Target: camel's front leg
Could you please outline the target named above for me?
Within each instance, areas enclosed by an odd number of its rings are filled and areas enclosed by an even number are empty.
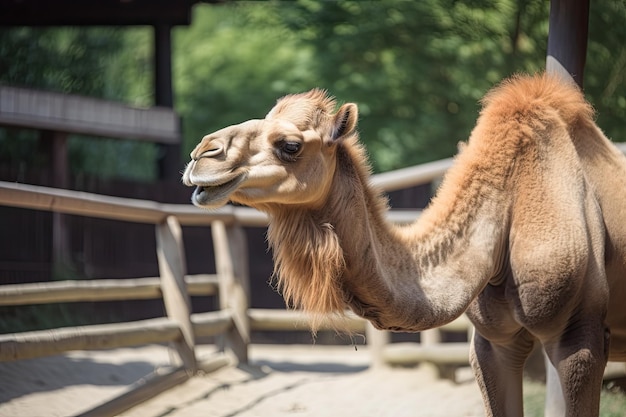
[[[523,417],[523,402],[522,389],[524,364],[533,347],[534,341],[533,337],[524,330],[520,330],[511,340],[500,344],[489,341],[477,332],[474,333],[470,355],[470,361],[477,381],[482,393],[486,411],[487,417]]]
[[[545,350],[551,362],[557,370],[563,392],[565,404],[565,417],[597,417],[599,413],[599,408],[602,380],[608,357],[608,332],[601,323],[574,323],[562,336],[558,341],[544,343]]]

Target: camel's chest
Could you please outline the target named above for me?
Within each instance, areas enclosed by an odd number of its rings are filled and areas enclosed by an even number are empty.
[[[507,297],[506,284],[506,280],[501,280],[498,285],[487,285],[474,301],[470,305],[466,313],[480,334],[491,340],[496,340],[500,338],[505,339],[510,335],[516,332],[520,327],[519,323],[515,319],[515,310],[513,301]]]
[[[567,318],[571,313],[572,306],[563,300],[567,291],[560,292],[542,283],[520,283],[515,281],[509,273],[496,285],[488,284],[473,302],[467,311],[467,315],[481,334],[492,341],[500,339],[505,340],[521,330],[525,329],[538,336],[543,335],[547,336],[561,332],[567,323]]]

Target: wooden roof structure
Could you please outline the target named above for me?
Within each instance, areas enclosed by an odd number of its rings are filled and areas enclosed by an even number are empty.
[[[66,26],[127,25],[154,25],[158,24],[177,25],[189,25],[191,21],[191,12],[192,6],[201,0],[34,0],[0,0],[0,26]],[[206,3],[221,3],[225,0],[202,0]]]

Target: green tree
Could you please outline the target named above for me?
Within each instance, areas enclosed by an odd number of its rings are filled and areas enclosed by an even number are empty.
[[[616,141],[626,141],[626,131],[624,127],[626,123],[626,3],[622,0],[591,1],[589,29],[589,36],[584,85],[586,96],[596,109],[598,125],[604,130],[608,137]]]
[[[102,70],[106,63],[107,58],[123,46],[121,32],[113,29],[67,28],[37,28],[20,27],[16,28],[3,28],[0,32],[0,82],[11,85],[43,89],[101,97],[105,89],[105,79],[102,75]]]

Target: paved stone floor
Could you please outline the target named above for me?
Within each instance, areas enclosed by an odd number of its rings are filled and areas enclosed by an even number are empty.
[[[153,417],[204,416],[235,417],[325,416],[378,417],[427,417],[484,416],[478,389],[468,369],[457,371],[457,383],[437,379],[428,367],[408,368],[369,368],[369,354],[366,347],[301,345],[252,345],[250,351],[250,366],[229,366],[214,372],[199,375],[125,412],[122,416]],[[166,347],[153,345],[144,347],[88,352],[74,352],[59,356],[0,364],[0,416],[68,416],[80,413],[123,392],[131,384],[154,370],[171,364],[175,355]],[[200,354],[209,356],[213,353],[209,350]]]

